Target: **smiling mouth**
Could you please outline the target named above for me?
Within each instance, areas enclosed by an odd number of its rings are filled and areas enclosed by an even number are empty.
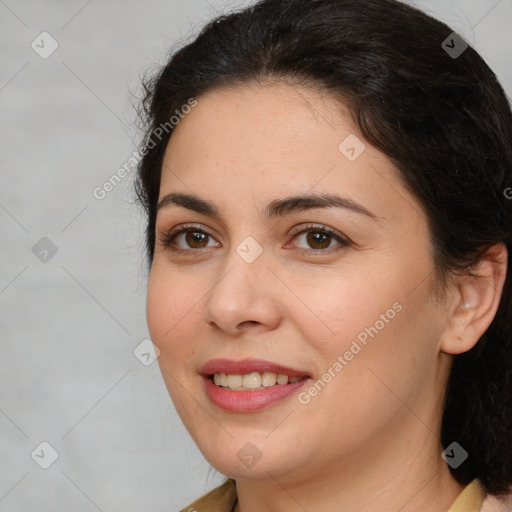
[[[263,372],[253,372],[245,374],[237,374],[215,373],[209,376],[216,386],[233,391],[251,391],[260,390],[276,386],[285,386],[299,382],[308,378],[307,376],[299,377],[290,377],[285,374],[279,374],[272,372],[267,371]]]
[[[240,360],[226,359],[213,359],[204,364],[200,371],[205,386],[204,389],[207,397],[214,405],[223,410],[232,413],[254,413],[277,405],[299,391],[312,378],[308,371],[260,359],[244,359]]]

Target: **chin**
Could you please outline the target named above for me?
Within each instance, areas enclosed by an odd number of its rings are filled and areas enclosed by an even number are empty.
[[[249,434],[245,435],[241,433],[229,439],[224,444],[216,443],[214,437],[210,437],[203,443],[199,438],[195,440],[205,459],[219,472],[233,479],[268,479],[270,475],[276,476],[287,473],[302,465],[302,462],[293,456],[298,454],[296,449],[292,450],[290,445],[286,445],[285,441],[289,436],[282,439],[269,439],[265,439],[265,435],[253,436]]]

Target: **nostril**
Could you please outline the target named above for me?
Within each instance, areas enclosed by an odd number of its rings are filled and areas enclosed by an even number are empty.
[[[260,322],[254,321],[248,320],[250,321],[245,321],[241,323],[240,323],[238,327],[250,324],[250,325],[254,324],[258,325],[257,324]]]

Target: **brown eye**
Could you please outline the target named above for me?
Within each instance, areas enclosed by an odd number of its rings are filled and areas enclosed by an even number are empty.
[[[194,248],[201,248],[206,247],[209,235],[205,233],[197,231],[188,231],[182,234],[186,235],[185,236],[185,240],[189,247]]]
[[[191,252],[209,247],[214,247],[219,245],[210,234],[193,226],[189,227],[180,226],[180,227],[170,233],[162,240],[162,244],[166,247],[177,252]]]
[[[315,254],[328,253],[332,250],[337,250],[352,245],[349,241],[340,235],[323,226],[307,226],[293,235],[293,239],[304,239],[303,245],[298,247],[310,253]],[[333,245],[332,242],[336,242]]]
[[[332,239],[331,235],[321,232],[309,231],[306,237],[307,243],[314,249],[323,249],[328,248]]]

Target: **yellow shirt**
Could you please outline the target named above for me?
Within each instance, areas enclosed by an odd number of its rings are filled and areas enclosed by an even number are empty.
[[[227,479],[225,483],[208,493],[180,511],[181,512],[233,512],[237,499],[235,480]],[[480,512],[484,498],[484,492],[478,480],[476,479],[466,486],[447,512]]]

